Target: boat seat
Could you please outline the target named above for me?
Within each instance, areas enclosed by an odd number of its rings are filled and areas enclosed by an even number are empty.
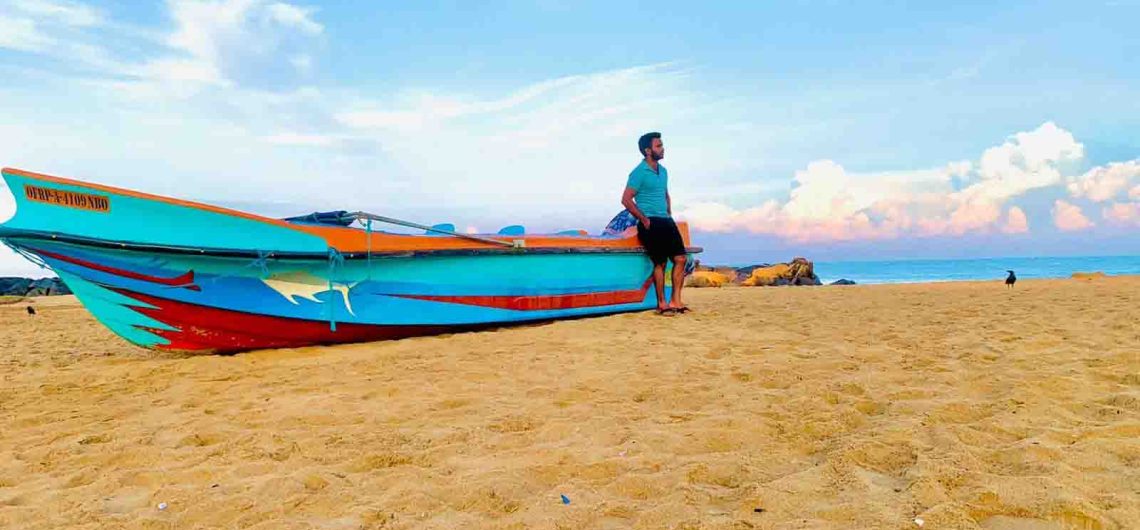
[[[525,234],[525,227],[521,225],[512,225],[501,228],[498,232],[497,235],[516,236],[521,236]]]

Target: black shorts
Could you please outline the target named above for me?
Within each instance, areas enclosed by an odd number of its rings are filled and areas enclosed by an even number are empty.
[[[637,225],[638,237],[654,264],[661,264],[665,263],[674,256],[684,255],[686,252],[681,235],[673,219],[666,217],[650,217],[650,226],[647,230],[639,221]]]

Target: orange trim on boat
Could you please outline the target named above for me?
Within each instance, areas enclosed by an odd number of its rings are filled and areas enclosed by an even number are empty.
[[[454,237],[390,234],[370,232],[357,228],[297,224],[232,209],[109,186],[11,168],[2,168],[3,172],[41,181],[96,190],[252,220],[313,235],[324,239],[327,245],[341,252],[401,252],[500,248],[492,244]],[[620,238],[548,236],[539,235],[527,236],[484,236],[510,243],[515,240],[523,240],[526,247],[536,248],[615,249],[640,247],[635,230],[631,228]],[[687,222],[677,222],[685,247],[691,246]]]

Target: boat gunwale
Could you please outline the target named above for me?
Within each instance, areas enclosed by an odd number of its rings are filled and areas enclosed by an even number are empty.
[[[321,238],[329,248],[337,250],[344,256],[411,256],[495,254],[519,252],[516,248],[501,249],[488,243],[479,244],[468,241],[457,244],[450,239],[433,236],[366,231],[359,228],[293,222],[220,206],[159,195],[92,182],[50,175],[9,167],[0,168],[0,174],[10,174],[24,178],[118,194],[139,199],[199,210],[264,223]],[[643,253],[644,249],[630,229],[620,238],[584,235],[528,234],[510,236],[499,234],[486,234],[489,239],[502,238],[504,244],[511,244],[518,240],[535,245],[525,247],[527,253]],[[374,244],[394,243],[400,237],[402,249],[387,251],[370,251]],[[235,252],[242,256],[259,254],[257,250],[231,249],[219,249],[226,252]],[[187,253],[203,254],[200,250],[189,247],[178,247],[191,250]],[[682,231],[682,237],[689,243],[687,225]],[[158,248],[171,248],[161,244],[147,243]],[[314,252],[301,254],[306,257],[324,253]],[[3,234],[3,223],[0,223],[0,234]],[[436,244],[443,248],[431,248]],[[113,245],[121,247],[116,241]]]
[[[288,260],[328,260],[329,252],[268,251],[256,249],[199,248],[182,246],[127,242],[20,229],[6,229],[0,226],[0,239],[23,239],[51,241],[99,248],[143,252],[234,258],[268,258]],[[534,247],[512,248],[477,248],[381,251],[362,252],[356,251],[346,252],[336,251],[345,259],[398,258],[490,255],[495,256],[551,255],[558,254],[645,254],[644,247],[600,247]],[[695,254],[703,251],[702,247],[686,247],[686,254]],[[34,253],[33,249],[27,250]]]

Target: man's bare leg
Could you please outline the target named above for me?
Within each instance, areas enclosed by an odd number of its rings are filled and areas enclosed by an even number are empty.
[[[680,309],[685,307],[681,300],[681,294],[683,286],[686,260],[686,255],[681,255],[672,257],[673,264],[672,277],[672,286],[671,301],[668,307],[675,309]]]
[[[664,289],[665,277],[665,271],[666,263],[654,264],[653,275],[653,279],[657,300],[657,309],[662,310],[666,309],[667,305],[665,301]]]

